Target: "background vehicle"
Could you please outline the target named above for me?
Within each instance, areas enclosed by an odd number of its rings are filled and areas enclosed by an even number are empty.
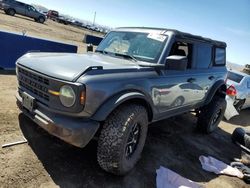
[[[46,16],[38,11],[32,6],[18,1],[10,0],[4,0],[2,4],[2,7],[5,13],[9,15],[14,16],[16,14],[18,14],[32,18],[34,18],[35,21],[40,23],[44,23],[46,19]]]
[[[204,98],[205,94],[204,90],[198,85],[197,84],[187,83],[182,83],[169,88],[154,88],[153,91],[153,100],[155,105],[160,106],[165,106],[167,105],[172,106],[176,106],[187,105],[189,101],[193,101],[197,100],[198,101]]]
[[[59,23],[61,23],[65,25],[67,25],[71,23],[69,20],[62,16],[59,16],[56,21]]]
[[[250,106],[250,75],[246,74],[246,73],[230,70],[229,72],[228,70],[227,83],[228,88],[227,91],[227,95],[232,98],[234,99],[234,105],[236,109],[238,112],[242,109],[249,108]]]
[[[94,136],[98,137],[97,159],[101,167],[108,172],[120,175],[128,173],[139,159],[146,139],[148,127],[150,123],[171,117],[195,109],[198,117],[197,128],[204,133],[210,133],[214,131],[223,117],[226,106],[225,96],[226,92],[225,82],[227,70],[225,66],[226,43],[209,39],[170,29],[144,28],[119,28],[106,35],[94,53],[80,54],[65,54],[31,53],[20,58],[17,62],[18,87],[17,103],[22,112],[50,133],[77,147],[85,147]],[[187,102],[176,105],[166,102],[158,106],[156,98],[162,101],[174,101],[180,94]],[[160,90],[176,94],[170,96]],[[197,97],[189,97],[198,90]]]
[[[53,21],[57,21],[57,20],[59,17],[59,12],[54,10],[49,10],[47,13],[47,18],[53,20]]]

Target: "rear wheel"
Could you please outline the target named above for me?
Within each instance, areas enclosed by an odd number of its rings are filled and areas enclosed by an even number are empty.
[[[148,117],[146,109],[142,106],[133,104],[127,104],[129,105],[124,105],[115,110],[108,118],[104,124],[98,142],[97,157],[99,165],[106,171],[118,175],[123,175],[130,171],[134,166],[139,159],[145,143],[147,133],[148,121]]]
[[[8,15],[13,16],[14,16],[16,12],[15,11],[14,9],[8,9],[7,12]]]
[[[222,119],[224,115],[226,108],[226,101],[224,98],[218,97],[214,97],[214,99],[207,105],[201,108],[199,113],[198,116],[197,127],[201,132],[206,133],[210,133],[217,129],[218,125]]]
[[[183,105],[185,99],[183,98],[185,97],[180,96],[178,97],[177,97],[171,105],[173,107],[177,107]]]

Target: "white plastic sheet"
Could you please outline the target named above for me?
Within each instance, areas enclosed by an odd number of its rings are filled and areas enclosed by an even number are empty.
[[[240,171],[236,168],[234,168],[221,161],[218,160],[210,156],[206,157],[207,156],[200,156],[199,159],[201,163],[203,169],[210,172],[214,172],[216,174],[221,174],[243,178],[243,175],[241,171]]]
[[[157,188],[201,188],[204,186],[199,185],[196,183],[190,180],[183,177],[171,170],[163,167],[160,167],[160,168],[156,170],[157,175],[156,180],[156,182]]]
[[[231,97],[227,96],[226,98],[227,104],[226,110],[224,116],[227,120],[228,120],[237,115],[239,115],[239,114],[235,108],[233,104],[234,102],[234,101]]]

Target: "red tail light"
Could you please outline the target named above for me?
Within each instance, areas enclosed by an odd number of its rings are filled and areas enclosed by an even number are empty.
[[[232,96],[236,96],[237,92],[236,88],[232,85],[229,87],[228,88],[226,92],[227,95]]]

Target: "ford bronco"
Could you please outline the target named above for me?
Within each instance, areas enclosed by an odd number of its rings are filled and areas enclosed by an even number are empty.
[[[130,171],[139,159],[145,143],[148,127],[151,123],[187,112],[194,111],[197,117],[197,128],[204,133],[210,133],[216,129],[223,116],[226,106],[225,98],[226,92],[225,78],[227,74],[226,64],[226,43],[170,29],[150,28],[118,28],[108,33],[94,52],[90,52],[83,54],[45,53],[27,53],[16,61],[18,84],[17,104],[23,113],[51,134],[77,147],[85,147],[92,138],[98,138],[97,159],[99,164],[105,171],[119,175],[123,175]]]

